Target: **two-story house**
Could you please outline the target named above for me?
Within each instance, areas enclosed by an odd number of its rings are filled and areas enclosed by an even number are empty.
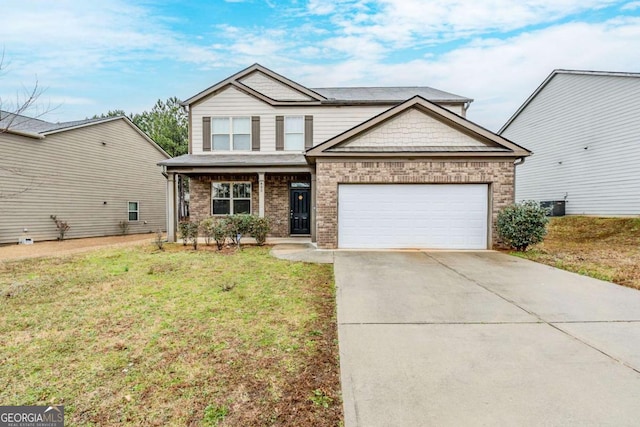
[[[0,244],[15,243],[27,240],[37,241],[54,240],[60,236],[51,215],[69,223],[71,229],[64,235],[68,238],[79,238],[117,235],[127,230],[132,233],[150,233],[164,228],[167,221],[165,214],[165,182],[156,163],[169,158],[168,154],[126,117],[113,117],[53,123],[0,110]]]
[[[365,87],[307,88],[256,63],[184,101],[189,114],[189,154],[163,161],[168,179],[168,233],[170,241],[175,239],[176,223],[175,174],[184,174],[190,177],[190,214],[194,221],[208,216],[248,213],[270,217],[273,237],[308,235],[321,248],[424,248],[487,249],[496,240],[493,227],[498,210],[513,202],[515,162],[531,154],[527,150],[465,119],[465,114],[471,99],[427,87]]]

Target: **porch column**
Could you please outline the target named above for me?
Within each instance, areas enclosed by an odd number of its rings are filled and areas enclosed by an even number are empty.
[[[265,172],[258,172],[259,194],[259,217],[262,217],[261,218],[265,216]]]
[[[310,175],[311,185],[311,210],[310,214],[311,218],[311,241],[316,243],[316,175],[314,171]]]
[[[167,238],[167,242],[175,242],[176,238],[176,184],[175,173],[167,173],[166,201],[166,216],[167,226],[166,224]]]

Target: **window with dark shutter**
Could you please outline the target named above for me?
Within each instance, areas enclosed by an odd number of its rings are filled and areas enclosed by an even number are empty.
[[[305,118],[304,139],[305,137],[305,149],[309,149],[313,147],[313,116],[309,115],[308,114]]]
[[[251,133],[252,131],[252,151],[260,151],[260,116],[252,116],[251,118],[252,128]]]
[[[284,116],[276,116],[276,150],[279,151],[283,151],[284,149]]]
[[[203,139],[203,151],[211,151],[211,118],[209,117],[203,117],[202,135]]]

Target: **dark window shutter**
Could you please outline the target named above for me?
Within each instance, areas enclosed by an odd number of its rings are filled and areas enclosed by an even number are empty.
[[[211,151],[211,117],[203,117],[202,127],[203,147],[203,151]]]
[[[305,118],[304,136],[305,140],[305,149],[309,149],[313,147],[313,116],[309,115],[308,114]]]
[[[252,126],[251,133],[252,131],[252,151],[260,151],[260,116],[252,116],[251,120]]]
[[[284,116],[276,116],[276,150],[279,151],[283,151],[284,149]]]

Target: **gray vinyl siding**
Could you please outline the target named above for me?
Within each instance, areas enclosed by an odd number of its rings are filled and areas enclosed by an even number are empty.
[[[538,94],[503,132],[503,136],[535,153],[516,169],[516,200],[567,200],[566,214],[607,215],[640,215],[640,110],[636,104],[640,96],[640,78],[594,75],[556,74]]]
[[[128,218],[127,201],[139,201],[139,221],[130,223],[129,233],[141,233],[152,232],[166,227],[166,180],[156,163],[167,158],[123,119],[94,125],[49,135],[40,140],[0,132],[0,243],[16,243],[25,227],[29,230],[28,235],[36,241],[57,239],[57,231],[49,215],[68,221],[71,227],[66,236],[71,238],[113,235],[121,233],[117,223]]]

